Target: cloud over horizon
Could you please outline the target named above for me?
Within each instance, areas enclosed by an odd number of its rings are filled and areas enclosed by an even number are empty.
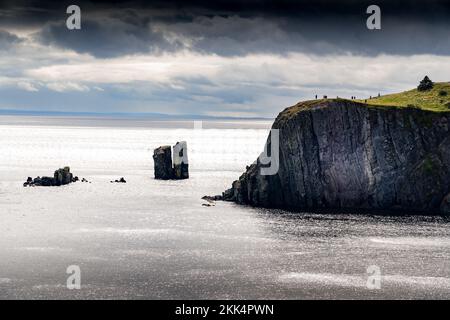
[[[114,5],[104,2],[79,1],[82,12],[82,29],[70,31],[65,26],[67,4],[29,0],[5,3],[0,4],[0,108],[66,111],[127,112],[163,112],[177,114],[256,116],[275,116],[281,109],[302,99],[309,99],[316,95],[343,96],[385,93],[412,88],[426,73],[435,81],[448,81],[450,66],[449,6],[447,1],[414,2],[402,1],[394,5],[386,1],[379,1],[382,12],[382,30],[370,31],[365,27],[367,1],[273,1],[267,0],[206,2],[202,1],[116,1]]]

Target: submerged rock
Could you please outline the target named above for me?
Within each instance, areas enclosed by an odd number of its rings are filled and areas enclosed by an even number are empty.
[[[207,203],[203,203],[202,206],[208,207],[215,206],[213,204]]]
[[[201,199],[205,200],[209,202],[217,201],[219,200],[223,200],[223,199],[222,195],[217,195],[213,196],[203,196]]]
[[[247,169],[223,194],[224,200],[261,207],[278,208],[295,210],[316,209],[373,209],[377,211],[395,211],[413,214],[436,214],[440,212],[448,212],[448,195],[450,191],[450,112],[433,112],[412,108],[378,107],[341,99],[334,99],[325,101],[307,101],[286,109],[278,115],[272,127],[279,130],[278,167],[274,174],[264,175],[262,169],[267,167],[258,160]]]

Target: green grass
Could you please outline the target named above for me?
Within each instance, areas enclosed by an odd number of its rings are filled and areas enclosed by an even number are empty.
[[[450,82],[443,82],[439,83],[435,83],[433,89],[426,91],[419,91],[415,89],[403,92],[365,99],[354,100],[339,98],[322,99],[302,101],[293,106],[284,109],[277,117],[277,122],[281,123],[295,116],[302,111],[317,107],[328,106],[332,103],[339,104],[339,102],[349,102],[359,104],[365,107],[384,108],[405,108],[412,107],[423,110],[438,112],[450,112]],[[426,113],[419,118],[423,126],[432,126],[432,114]]]
[[[433,88],[428,91],[419,91],[416,89],[399,93],[386,95],[369,99],[368,98],[366,103],[370,105],[381,106],[408,107],[414,107],[425,110],[441,112],[444,111],[450,111],[450,82],[443,82],[439,83],[435,83]],[[360,102],[365,102],[365,98],[357,101]]]

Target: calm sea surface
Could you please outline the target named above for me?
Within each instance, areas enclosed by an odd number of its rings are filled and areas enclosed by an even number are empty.
[[[373,299],[450,298],[450,223],[439,217],[390,217],[334,214],[322,215],[307,213],[292,214],[282,211],[259,209],[220,202],[211,207],[202,206],[201,196],[219,194],[229,186],[261,152],[270,126],[270,122],[211,122],[128,120],[88,118],[53,118],[0,116],[0,299],[33,298],[40,299],[83,298],[106,299],[304,299],[335,298],[342,299],[365,298]],[[188,142],[191,179],[182,181],[159,181],[153,179],[153,149],[164,144],[174,144],[182,139]],[[61,166],[70,166],[74,174],[88,179],[92,183],[78,183],[56,188],[23,188],[22,184],[28,176],[50,175]],[[67,266],[78,265],[81,271],[81,290],[67,290]],[[370,274],[367,269],[380,271],[380,289],[368,289],[367,284]],[[116,185],[109,182],[123,176],[129,183]]]

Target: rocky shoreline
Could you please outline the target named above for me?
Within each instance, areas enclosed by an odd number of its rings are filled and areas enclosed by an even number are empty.
[[[409,214],[441,214],[450,215],[450,112],[436,112],[407,107],[403,108],[371,105],[342,99],[325,99],[303,102],[282,111],[275,120],[264,151],[229,188],[220,195],[203,197],[208,203],[204,206],[212,206],[215,201],[222,200],[256,207],[275,208],[294,211],[321,211],[325,210]],[[153,154],[155,179],[189,179],[189,169],[186,142],[182,141],[172,146],[162,146],[155,149]],[[57,169],[52,176],[28,177],[23,187],[46,186],[62,186],[81,180],[72,174],[69,167]],[[111,183],[127,183],[124,177],[111,181]],[[267,170],[274,162],[278,165],[273,173]],[[276,138],[276,160],[271,152]],[[88,182],[84,177],[80,182]]]

